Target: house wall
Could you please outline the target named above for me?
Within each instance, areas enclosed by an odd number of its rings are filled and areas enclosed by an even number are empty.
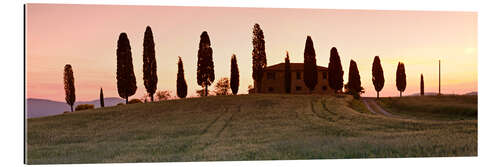
[[[262,89],[261,93],[285,93],[284,80],[284,71],[265,71],[262,83]],[[303,78],[303,70],[292,70],[291,83],[291,93],[296,94],[308,94],[309,90],[305,84]],[[312,93],[319,94],[332,94],[335,92],[328,85],[327,74],[325,78],[323,78],[323,73],[327,73],[327,70],[318,70],[318,83]],[[297,73],[300,73],[300,78],[297,77]],[[273,80],[272,74],[274,72],[274,78]],[[256,85],[255,81],[253,85]]]

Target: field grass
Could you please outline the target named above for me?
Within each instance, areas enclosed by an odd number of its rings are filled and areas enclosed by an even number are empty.
[[[445,95],[447,96],[412,96],[400,98],[399,97],[391,98],[382,98],[377,102],[393,114],[403,117],[408,118],[414,119],[439,120],[477,120],[477,113],[478,109],[477,104],[477,95],[471,96]]]
[[[134,104],[102,108],[48,117],[27,119],[27,158],[29,164],[82,163],[184,161],[239,160],[270,160],[353,158],[398,157],[472,156],[477,156],[477,119],[457,120],[459,121],[392,118],[371,114],[356,100],[349,96],[342,97],[311,95],[242,95],[238,96],[223,96],[164,101],[144,104]]]

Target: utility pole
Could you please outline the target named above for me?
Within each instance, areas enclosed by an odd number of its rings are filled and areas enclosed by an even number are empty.
[[[438,95],[441,95],[441,64],[439,59],[439,90]]]

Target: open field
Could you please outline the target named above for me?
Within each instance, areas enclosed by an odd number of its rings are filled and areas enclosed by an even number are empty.
[[[378,103],[392,113],[401,117],[413,119],[440,120],[477,120],[477,113],[478,109],[477,104],[478,104],[477,95],[466,95],[462,96],[456,95],[447,95],[443,96],[410,96],[401,98],[397,97],[387,98],[382,98]]]
[[[103,108],[47,117],[27,119],[27,156],[29,164],[122,162],[239,160],[304,159],[395,157],[468,156],[477,156],[477,120],[475,116],[465,120],[426,119],[432,116],[417,119],[403,118],[394,118],[372,114],[365,109],[362,103],[349,96],[341,97],[314,95],[242,95],[238,96],[223,96],[174,100],[143,104],[135,104]],[[401,103],[392,102],[389,107],[397,106]],[[448,109],[446,114],[452,115]]]

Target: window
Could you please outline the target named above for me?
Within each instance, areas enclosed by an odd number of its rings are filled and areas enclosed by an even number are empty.
[[[302,87],[301,86],[297,86],[296,89],[296,91],[301,91],[302,89]]]
[[[323,80],[326,80],[327,78],[327,72],[322,72]]]
[[[301,72],[296,72],[296,76],[297,80],[301,80]]]
[[[275,78],[275,73],[273,72],[267,72],[267,80],[274,80]]]
[[[273,92],[274,90],[274,88],[273,87],[269,87],[268,90],[268,92]]]
[[[325,91],[327,90],[327,86],[323,86],[322,88],[324,92]]]

